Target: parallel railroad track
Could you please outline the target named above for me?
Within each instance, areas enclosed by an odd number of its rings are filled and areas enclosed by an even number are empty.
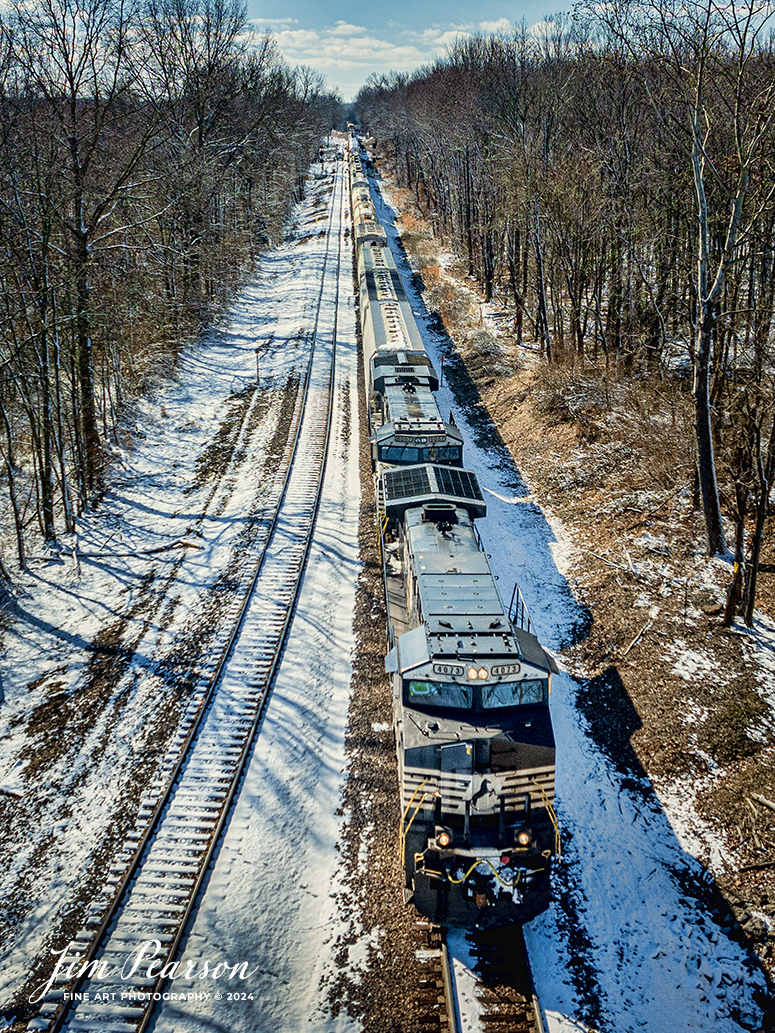
[[[343,178],[340,170],[335,179],[310,360],[283,463],[277,477],[277,504],[251,581],[232,624],[219,664],[196,710],[188,716],[164,762],[153,792],[142,804],[136,824],[86,925],[58,962],[58,975],[29,1029],[141,1033],[149,1026],[155,1003],[174,970],[173,965],[193,915],[251,753],[294,612],[313,535],[323,481],[332,415],[339,274],[342,260]],[[141,964],[135,965],[140,951],[146,954]]]

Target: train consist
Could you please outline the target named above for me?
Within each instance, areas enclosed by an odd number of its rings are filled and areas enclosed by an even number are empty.
[[[377,217],[358,136],[351,130],[349,140],[353,232],[359,291],[365,380],[389,622],[389,651],[384,663],[393,683],[394,724],[402,798],[401,848],[404,862],[406,899],[432,921],[454,927],[491,927],[528,921],[548,905],[551,862],[559,847],[554,800],[555,748],[548,703],[554,663],[535,637],[516,586],[508,609],[503,603],[474,521],[486,516],[486,505],[475,474],[463,467],[463,439],[452,418],[445,423],[435,402],[439,379],[423,344],[382,224]]]

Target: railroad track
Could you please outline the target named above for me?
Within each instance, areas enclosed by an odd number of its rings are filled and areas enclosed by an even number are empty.
[[[455,1001],[453,976],[446,946],[444,929],[431,923],[425,919],[418,919],[414,926],[416,947],[415,954],[419,972],[419,995],[417,1015],[417,1026],[421,1033],[459,1033]]]
[[[258,731],[293,615],[312,539],[325,470],[332,414],[339,273],[342,259],[344,184],[341,169],[335,177],[310,359],[283,463],[277,477],[277,502],[251,582],[237,611],[210,685],[182,724],[150,796],[143,801],[135,826],[81,932],[57,961],[57,975],[29,1029],[143,1033],[170,975],[224,830]]]
[[[445,929],[420,918],[415,924],[415,955],[419,972],[419,997],[417,1011],[417,1028],[423,1033],[458,1033],[472,1028],[483,1033],[545,1033],[541,1009],[534,990],[522,929],[518,926],[485,933],[472,933],[467,937],[471,954],[476,960],[475,1014],[471,1014],[471,1004],[463,1004],[459,998],[459,987],[454,968],[454,960],[447,949]]]
[[[474,933],[470,938],[472,955],[477,959],[476,971],[480,978],[476,990],[480,1012],[479,1021],[482,1033],[545,1033],[541,1009],[533,985],[524,937],[520,925],[491,932]]]

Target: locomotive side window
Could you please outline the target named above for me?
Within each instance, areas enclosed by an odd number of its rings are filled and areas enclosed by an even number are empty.
[[[518,682],[508,683],[493,683],[481,687],[482,695],[482,707],[486,709],[510,706],[545,703],[547,699],[548,682],[541,679],[529,679]]]
[[[471,708],[473,701],[473,687],[469,685],[421,680],[409,680],[408,685],[408,702],[426,705],[442,707]]]

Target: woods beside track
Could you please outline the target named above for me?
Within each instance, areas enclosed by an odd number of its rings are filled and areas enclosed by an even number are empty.
[[[321,138],[337,118],[338,98],[325,92],[320,75],[286,66],[271,36],[250,36],[245,6],[237,0],[96,0],[76,5],[67,0],[7,4],[0,18],[0,458],[4,557],[0,551],[0,582],[25,563],[29,540],[51,542],[75,529],[77,517],[99,494],[102,473],[131,422],[132,402],[155,378],[174,371],[180,349],[220,315],[263,247],[278,240]]]
[[[754,526],[747,565],[740,543],[736,600],[751,623],[766,498],[775,468],[772,375],[772,335],[775,276],[772,245],[775,205],[769,170],[775,145],[772,8],[755,0],[739,5],[711,0],[656,5],[644,0],[612,0],[604,5],[579,4],[573,18],[562,14],[508,36],[483,35],[458,39],[445,58],[415,73],[371,78],[355,100],[364,131],[374,136],[437,238],[454,246],[487,300],[499,296],[512,305],[516,342],[534,342],[547,363],[631,372],[639,377],[691,376],[693,470],[710,554],[724,554],[728,543],[721,510],[735,518],[737,541]]]

